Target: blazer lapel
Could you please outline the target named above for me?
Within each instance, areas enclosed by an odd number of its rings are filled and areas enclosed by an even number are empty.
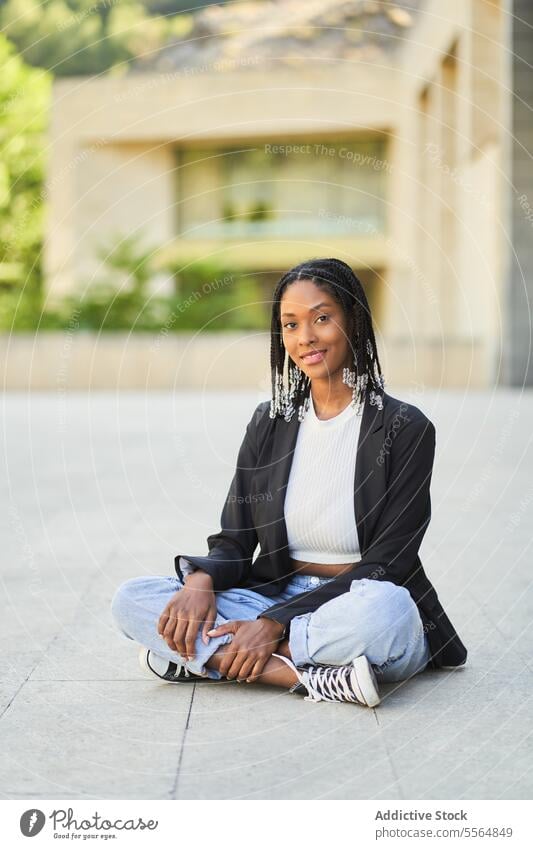
[[[381,469],[376,462],[381,444],[382,435],[374,436],[383,426],[383,418],[385,402],[385,395],[383,409],[379,410],[375,405],[371,405],[367,395],[365,399],[357,449],[354,485],[354,510],[361,554],[366,550],[369,538],[369,522],[372,518],[372,507],[378,495],[377,477]]]
[[[276,552],[276,556],[285,558],[287,571],[289,566],[289,561],[287,533],[284,515],[284,504],[289,476],[300,423],[296,412],[290,421],[286,422],[282,419],[276,421],[271,458],[270,483],[269,487],[273,497],[271,505],[271,519],[269,523],[268,534],[271,538],[271,551]]]

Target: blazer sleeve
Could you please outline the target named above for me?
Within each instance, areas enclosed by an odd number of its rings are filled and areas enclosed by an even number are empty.
[[[421,542],[429,523],[431,515],[430,486],[435,450],[435,427],[427,418],[423,417],[406,423],[397,433],[390,454],[390,468],[387,484],[387,498],[372,540],[361,559],[349,570],[316,589],[307,591],[270,607],[259,616],[273,619],[285,625],[294,617],[315,610],[323,604],[341,594],[349,591],[353,580],[367,579],[388,581],[402,585],[413,571]]]
[[[257,435],[256,416],[259,406],[247,425],[243,441],[239,449],[236,467],[222,511],[220,521],[220,530],[207,538],[208,556],[197,556],[179,553],[174,558],[175,569],[182,582],[187,574],[199,568],[213,577],[213,588],[217,591],[222,591],[238,585],[249,574],[253,555],[258,543],[258,539],[251,511],[252,476],[256,467],[257,455]]]

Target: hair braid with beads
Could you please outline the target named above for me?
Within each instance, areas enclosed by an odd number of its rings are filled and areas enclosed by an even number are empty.
[[[313,282],[317,287],[326,291],[340,304],[347,319],[347,336],[353,354],[356,383],[351,383],[354,399],[360,411],[368,389],[370,403],[382,407],[382,393],[385,386],[378,355],[369,304],[361,282],[350,267],[342,261],[334,258],[312,258],[296,266],[281,277],[274,291],[271,324],[271,359],[272,393],[270,417],[281,416],[288,422],[298,408],[298,419],[302,420],[309,405],[311,380],[289,357],[288,370],[288,388],[284,387],[285,347],[283,343],[280,313],[282,296],[291,283],[304,279]]]

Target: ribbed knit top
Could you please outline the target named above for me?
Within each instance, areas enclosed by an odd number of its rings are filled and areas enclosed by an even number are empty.
[[[299,427],[287,488],[284,507],[290,557],[301,561],[326,564],[342,564],[360,560],[360,549],[355,518],[354,495],[355,464],[362,415],[357,415],[351,403],[337,415],[327,420],[318,420],[311,395],[309,407]]]

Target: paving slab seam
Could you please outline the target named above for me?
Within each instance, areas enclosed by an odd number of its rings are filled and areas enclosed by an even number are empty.
[[[179,799],[178,792],[179,779],[183,757],[185,741],[189,727],[190,721],[196,689],[196,683],[194,683],[192,687],[191,700],[190,698],[189,708],[182,736],[179,756],[174,781],[171,789],[169,799]]]
[[[395,779],[396,792],[398,795],[394,797],[402,800],[405,798],[401,790],[401,786],[394,762],[391,756],[387,743],[386,734],[384,733],[384,729],[381,725],[379,719],[379,713],[377,710],[373,710],[374,717],[379,730],[380,730],[380,737],[383,743],[383,747],[387,756],[390,769]],[[391,787],[390,783],[387,787]]]
[[[84,610],[82,599],[86,597],[95,583],[100,573],[98,568],[96,568],[88,577],[87,582],[80,595],[75,606],[73,608],[68,623],[63,621],[60,631],[52,638],[45,651],[30,672],[24,683],[26,683],[43,662],[49,651],[53,648],[53,644],[61,637],[67,624],[72,624],[77,613]],[[102,568],[109,564],[116,555],[118,548],[117,543],[102,562]],[[46,680],[62,680],[66,681],[75,680],[86,680],[84,679],[43,679]]]
[[[25,686],[30,680],[31,677],[42,661],[42,656],[30,670],[19,686],[14,694],[0,714],[0,720],[3,718],[17,697]],[[55,634],[43,653],[44,657],[55,641],[59,638],[59,634]]]
[[[329,766],[333,765],[336,761],[345,757],[347,753],[352,753],[354,749],[344,746],[342,753],[329,760]],[[295,778],[291,778],[284,781],[277,780],[276,787],[278,788],[286,784],[294,783]],[[320,772],[323,766],[319,766],[310,770],[305,773],[305,777]],[[249,793],[241,796],[235,795],[231,797],[237,800],[245,800],[251,798]],[[379,733],[376,736],[365,738],[365,743],[372,739],[383,740],[383,735]],[[375,709],[369,708],[363,708],[367,714],[370,710],[374,714],[376,713]],[[313,797],[317,799],[325,798],[324,794]],[[341,786],[345,784],[347,780],[342,782]],[[375,760],[372,766],[376,766],[376,762]],[[265,763],[264,759],[261,763]],[[387,754],[384,751],[384,756]],[[351,704],[350,708],[354,706]],[[270,798],[265,796],[264,798]]]
[[[386,695],[388,696],[395,692],[408,682],[401,681]],[[417,703],[413,702],[411,707],[407,710],[418,710],[420,706],[419,700]],[[385,741],[386,738],[387,727],[380,725],[382,732],[382,736]],[[434,690],[433,688],[423,699],[429,699],[433,696]],[[407,740],[398,751],[400,751],[410,744],[412,740]],[[418,765],[405,774],[409,776],[415,769],[419,769],[420,764],[416,764]],[[440,721],[440,714],[439,717],[434,720],[434,723]],[[452,704],[445,709],[447,711],[451,710]],[[382,704],[386,704],[386,698],[382,700]],[[379,718],[376,711],[376,718],[379,724]],[[442,684],[448,678],[447,674],[445,679],[443,678]],[[453,675],[455,671],[450,671],[448,674]],[[387,746],[385,748],[390,757],[390,754]],[[388,728],[394,728],[393,724]],[[427,731],[428,726],[425,726],[425,730]],[[391,786],[389,784],[386,789]],[[395,770],[392,771],[396,774]],[[401,798],[404,798],[403,794]],[[403,793],[403,788],[401,792]]]

